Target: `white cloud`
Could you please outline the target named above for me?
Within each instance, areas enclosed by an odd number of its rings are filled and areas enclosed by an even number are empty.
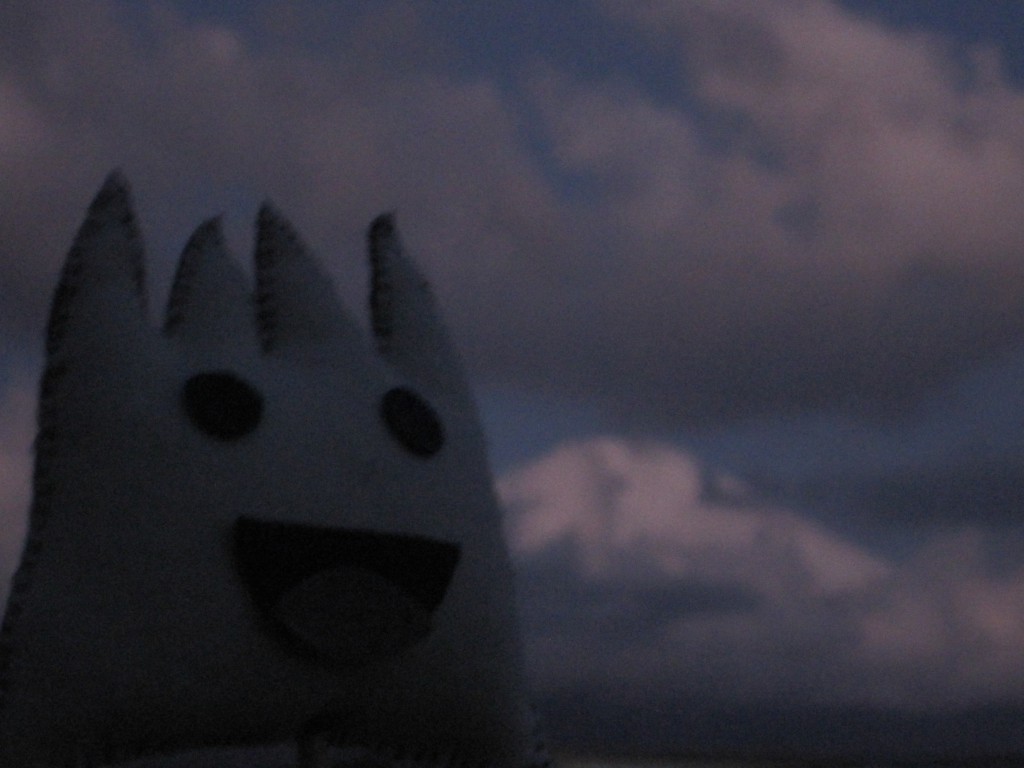
[[[615,378],[611,401],[624,412],[664,423],[666,412],[683,421],[722,414],[769,412],[781,405],[850,407],[891,412],[950,375],[1017,342],[1024,324],[1024,269],[1018,255],[1024,248],[1024,131],[1024,95],[992,62],[992,51],[969,50],[973,71],[941,36],[897,31],[847,12],[827,0],[769,3],[756,1],[612,2],[601,4],[613,19],[679,65],[678,83],[650,84],[617,74],[605,79],[571,78],[551,70],[536,76],[534,92],[552,139],[552,155],[569,177],[592,182],[590,251],[616,254],[587,295],[618,323],[578,328],[584,340],[591,332],[606,342],[578,343],[578,367],[592,361],[589,380]],[[641,382],[628,380],[639,369],[645,373]]]
[[[990,50],[973,50],[973,73],[952,56],[952,46],[937,35],[896,31],[855,15],[826,0],[762,3],[755,0],[680,3],[655,1],[604,4],[614,17],[632,23],[675,53],[705,105],[739,115],[748,122],[748,140],[735,145],[743,156],[755,141],[768,147],[782,165],[771,174],[749,172],[747,182],[760,189],[759,195],[810,196],[817,200],[821,241],[815,255],[830,264],[839,259],[862,280],[892,275],[904,262],[937,250],[953,260],[984,257],[1006,262],[1005,248],[1023,245],[1017,220],[1024,175],[1024,141],[1019,128],[1024,121],[1024,94],[1007,83]],[[735,176],[733,187],[742,189],[744,178]]]
[[[149,5],[139,29],[100,0],[57,0],[1,20],[0,88],[0,134],[16,138],[0,159],[0,202],[8,214],[0,225],[0,278],[11,293],[3,325],[36,338],[59,259],[93,187],[112,166],[123,166],[133,180],[154,255],[174,253],[196,222],[225,206],[254,208],[265,194],[287,211],[323,256],[359,253],[365,223],[380,210],[397,208],[408,239],[431,274],[474,373],[603,398],[628,416],[688,423],[768,411],[780,404],[874,403],[917,394],[937,377],[1018,337],[1024,325],[1024,272],[1014,255],[1021,247],[1024,98],[978,50],[979,76],[965,87],[939,39],[887,30],[823,2],[627,3],[606,6],[642,31],[632,38],[675,57],[709,124],[695,118],[692,100],[674,99],[623,70],[600,82],[548,68],[517,94],[484,73],[468,74],[438,39],[426,6],[406,2],[355,15],[330,45],[308,43],[292,27],[318,15],[312,6],[296,6],[259,37],[233,26],[185,19],[168,4]],[[705,141],[721,113],[739,117],[734,139],[712,152]],[[238,225],[228,216],[229,241],[248,249],[249,219]],[[339,280],[347,299],[362,302],[362,281]],[[165,280],[171,268],[166,257],[152,272]],[[578,181],[587,194],[562,194]]]
[[[524,578],[529,647],[535,676],[541,689],[600,686],[653,696],[704,691],[729,701],[781,700],[796,695],[799,701],[931,709],[1020,699],[1024,685],[1024,567],[998,575],[986,568],[985,538],[975,531],[935,537],[905,562],[889,561],[794,511],[742,498],[732,500],[708,493],[710,470],[671,446],[606,438],[569,444],[500,478],[499,490],[509,512],[509,535]]]
[[[408,236],[444,294],[461,293],[460,310],[475,319],[489,306],[509,306],[507,281],[538,282],[519,265],[552,238],[565,240],[556,199],[526,149],[507,95],[486,80],[459,76],[430,52],[431,30],[413,5],[398,17],[385,5],[352,17],[330,49],[321,49],[281,32],[258,47],[232,27],[185,19],[168,4],[155,4],[143,13],[146,38],[108,3],[58,0],[34,6],[0,27],[0,42],[20,55],[0,62],[0,94],[12,96],[0,105],[0,136],[18,139],[0,151],[0,171],[31,149],[36,162],[23,164],[0,180],[0,200],[10,200],[16,226],[4,227],[4,254],[33,253],[31,261],[5,276],[36,325],[48,292],[41,274],[51,277],[79,216],[98,182],[112,167],[122,167],[134,183],[143,218],[152,240],[173,250],[183,244],[192,225],[243,195],[254,208],[265,195],[289,212],[311,243],[329,259],[341,251],[361,252],[364,227],[379,212],[397,208]],[[248,212],[241,244],[249,248]],[[346,292],[362,301],[362,285]],[[63,20],[83,17],[86,29]],[[314,11],[296,7],[297,17]]]
[[[889,574],[887,563],[787,510],[752,502],[738,504],[707,497],[707,471],[692,457],[665,445],[606,439],[567,444],[537,462],[507,474],[498,482],[500,495],[511,511],[510,533],[513,549],[525,558],[541,555],[546,549],[569,544],[578,555],[581,571],[597,579],[647,574],[663,577],[696,578],[743,585],[752,591],[784,599],[788,590],[819,596],[856,590]],[[728,477],[715,485],[738,485]]]

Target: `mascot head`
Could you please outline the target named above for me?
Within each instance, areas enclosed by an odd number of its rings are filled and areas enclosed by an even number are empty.
[[[269,205],[258,213],[253,287],[225,249],[217,220],[204,223],[191,237],[180,260],[162,328],[147,320],[142,242],[125,180],[115,172],[95,197],[67,257],[48,324],[30,528],[0,634],[0,767],[140,764],[181,755],[299,741],[329,750],[361,750],[375,760],[520,767],[536,762],[523,694],[511,572],[474,403],[427,284],[404,254],[391,217],[378,218],[369,229],[371,341],[366,338],[288,222]]]

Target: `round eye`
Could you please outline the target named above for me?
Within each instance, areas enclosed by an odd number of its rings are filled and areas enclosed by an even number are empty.
[[[381,414],[391,433],[404,448],[416,455],[423,457],[431,456],[440,450],[444,442],[444,430],[438,416],[427,402],[411,390],[399,387],[389,390],[383,397],[381,403]]]
[[[230,372],[209,372],[195,375],[186,381],[182,394],[184,407],[194,425],[209,436],[226,441],[240,438],[255,429],[261,418],[263,407],[263,398],[251,385]]]

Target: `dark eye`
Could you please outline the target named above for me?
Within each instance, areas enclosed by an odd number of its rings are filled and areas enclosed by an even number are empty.
[[[251,385],[230,372],[210,372],[195,375],[186,381],[182,394],[184,407],[193,424],[202,431],[212,437],[226,441],[240,438],[255,429],[261,418],[263,407],[263,398]]]
[[[381,403],[381,414],[391,433],[401,445],[413,454],[423,457],[428,457],[438,452],[444,444],[444,432],[443,427],[436,413],[427,402],[411,390],[399,387],[389,390],[383,397]]]

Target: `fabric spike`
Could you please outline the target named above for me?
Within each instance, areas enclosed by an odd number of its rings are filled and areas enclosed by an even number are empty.
[[[404,253],[393,214],[387,213],[377,217],[370,226],[368,234],[371,277],[370,306],[373,331],[380,353],[390,362],[413,380],[442,391],[461,392],[466,386],[459,356],[452,344],[441,320],[432,291],[427,281]]]
[[[255,334],[253,318],[253,301],[246,277],[238,264],[227,252],[223,238],[221,219],[217,217],[204,222],[189,239],[179,262],[169,298],[164,328],[165,333],[226,348],[236,347]]]
[[[128,182],[119,171],[114,171],[107,178],[90,205],[85,220],[79,229],[64,265],[52,305],[46,336],[46,353],[53,355],[66,335],[71,317],[80,314],[74,306],[83,301],[83,295],[92,292],[109,292],[108,300],[119,300],[132,305],[130,314],[145,317],[145,274],[143,241],[134,214]]]
[[[271,204],[264,204],[258,215],[255,259],[257,319],[264,350],[288,352],[305,348],[311,352],[315,346],[345,352],[353,348],[366,349],[358,326],[341,304],[330,281],[287,220]]]

